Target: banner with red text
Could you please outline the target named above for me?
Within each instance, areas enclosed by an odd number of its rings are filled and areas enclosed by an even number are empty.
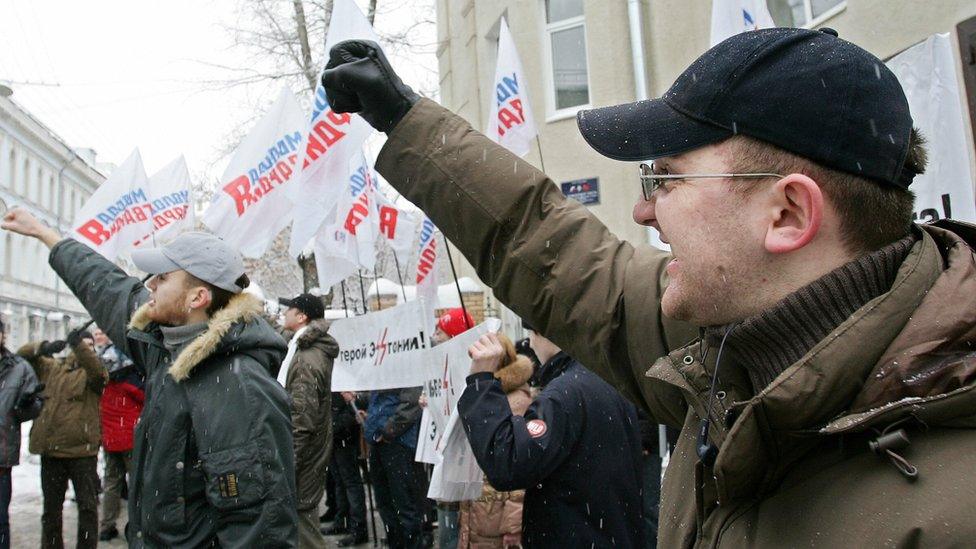
[[[194,230],[196,221],[192,198],[192,185],[185,159],[182,155],[161,169],[149,178],[149,183],[153,220],[154,240],[157,244],[175,236],[184,231]]]
[[[437,254],[437,229],[431,220],[425,216],[421,222],[421,226],[418,245],[418,257],[415,281],[417,298],[424,301],[429,309],[430,314],[439,307],[438,292],[438,278],[436,266]]]
[[[532,140],[538,135],[527,93],[527,85],[515,44],[506,21],[503,17],[500,22],[497,62],[495,77],[495,95],[492,102],[489,118],[489,125],[486,134],[489,138],[503,146],[519,156],[524,156],[529,152]]]
[[[364,155],[360,153],[349,160],[347,183],[342,190],[333,220],[326,224],[316,237],[314,251],[320,287],[325,291],[354,273],[360,268],[371,270],[375,267],[379,211],[376,207],[375,191],[376,179]]]
[[[144,237],[152,233],[152,225],[149,184],[139,152],[136,148],[121,165],[114,169],[108,178],[95,191],[76,216],[76,224],[71,233],[72,237],[92,248],[105,257],[112,261],[144,241]]]
[[[340,352],[334,363],[331,391],[360,391],[422,386],[427,377],[426,360],[430,334],[426,332],[425,309],[421,301],[412,301],[400,305],[352,318],[340,319],[333,322],[328,332],[338,341]]]
[[[399,208],[385,197],[377,188],[376,194],[379,217],[379,237],[385,240],[402,261],[407,261],[413,251],[418,221],[414,215],[407,211]]]
[[[360,152],[363,143],[373,131],[372,127],[358,115],[336,113],[329,107],[326,94],[320,79],[313,100],[313,112],[307,126],[307,143],[302,162],[302,172],[298,184],[288,193],[294,204],[294,222],[291,235],[290,254],[297,258],[319,232],[324,222],[329,218],[337,204],[346,175],[349,159]],[[351,39],[379,40],[372,27],[353,0],[335,0],[326,42],[326,53],[338,42]]]
[[[277,234],[291,221],[292,204],[287,195],[287,188],[294,184],[299,170],[298,164],[303,144],[303,132],[306,125],[305,117],[294,94],[287,88],[283,88],[274,104],[254,127],[235,152],[222,177],[209,207],[203,215],[203,223],[216,234],[247,257],[260,258]]]
[[[443,451],[443,437],[448,420],[455,409],[466,384],[466,378],[470,371],[471,360],[467,353],[469,347],[485,334],[497,330],[500,323],[497,319],[489,318],[484,322],[433,348],[428,351],[428,358],[425,362],[427,375],[423,385],[424,394],[427,398],[427,406],[421,427],[421,435],[415,457],[416,461],[433,464],[440,462],[436,454]]]

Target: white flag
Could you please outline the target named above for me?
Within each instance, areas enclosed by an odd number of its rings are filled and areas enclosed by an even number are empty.
[[[365,158],[361,153],[349,161],[347,183],[343,189],[331,223],[326,224],[316,237],[314,249],[320,287],[327,289],[355,272],[359,268],[371,270],[375,267],[376,254],[375,245],[378,229],[378,213],[375,196],[375,179]]]
[[[288,187],[294,184],[298,170],[298,160],[302,151],[305,117],[293,93],[287,88],[283,88],[276,101],[239,146],[223,175],[209,207],[203,215],[203,222],[216,234],[247,257],[256,258],[261,257],[275,237],[291,220],[292,204],[286,195]]]
[[[712,7],[710,46],[713,46],[736,34],[766,28],[771,28],[776,26],[768,10],[765,0],[713,0]]]
[[[152,210],[149,197],[149,184],[139,152],[136,148],[120,166],[114,169],[108,179],[100,185],[76,216],[76,224],[71,233],[72,237],[84,243],[113,262],[119,255],[150,240],[152,232]]]
[[[436,228],[430,218],[424,217],[421,224],[418,248],[418,255],[416,275],[416,294],[418,299],[423,299],[429,312],[435,310],[439,307],[438,296],[438,281],[436,265],[437,252]]]
[[[378,220],[380,237],[386,240],[398,257],[408,260],[413,249],[417,226],[416,217],[410,213],[397,207],[391,202],[377,189],[376,194],[379,216]]]
[[[360,153],[362,145],[374,129],[358,115],[345,113],[336,113],[329,107],[325,91],[320,80],[315,93],[312,116],[307,125],[307,143],[302,163],[303,168],[298,184],[289,194],[294,204],[294,222],[291,235],[290,254],[297,257],[317,234],[337,202],[341,187],[346,178],[346,170],[350,158]],[[351,39],[379,40],[368,21],[353,0],[335,0],[326,42],[326,53],[338,42]]]
[[[188,169],[184,157],[181,155],[149,178],[149,184],[153,218],[154,241],[158,244],[163,238],[175,236],[181,232],[195,229],[195,214],[193,210],[192,191],[192,185]]]
[[[537,135],[537,130],[532,113],[529,99],[527,95],[527,84],[517,51],[506,21],[503,17],[500,23],[497,64],[495,75],[495,95],[492,99],[487,136],[519,156],[525,156],[531,148],[531,142]]]
[[[960,92],[960,83],[953,54],[954,46],[949,34],[936,34],[921,43],[906,50],[886,63],[899,80],[906,94],[914,124],[927,140],[928,164],[925,173],[915,177],[910,189],[916,194],[915,207],[915,218],[923,222],[946,218],[976,223],[976,200],[973,187],[974,175],[970,168],[970,155],[973,151],[968,147],[964,127],[964,114]]]

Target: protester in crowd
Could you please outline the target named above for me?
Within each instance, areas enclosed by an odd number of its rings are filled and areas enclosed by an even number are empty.
[[[11,468],[19,464],[21,444],[21,423],[37,418],[41,412],[44,401],[42,394],[43,388],[30,364],[21,357],[9,351],[6,345],[6,335],[4,323],[0,319],[0,385],[4,390],[0,391],[0,460],[0,549],[10,549],[10,533],[9,508],[12,494]]]
[[[882,60],[826,30],[779,28],[737,34],[707,51],[685,71],[662,98],[578,113],[583,137],[600,153],[622,161],[655,161],[641,168],[642,197],[633,208],[635,222],[654,227],[671,247],[671,254],[619,241],[581,205],[564,197],[546,176],[471,128],[464,120],[403,86],[376,45],[357,41],[335,45],[322,83],[336,112],[356,111],[389,137],[377,161],[376,168],[404,197],[421,207],[466,256],[497,297],[646,410],[654,421],[684,427],[663,485],[658,543],[666,548],[708,544],[863,546],[886,540],[893,545],[966,545],[976,534],[969,510],[976,507],[976,493],[959,480],[976,466],[973,423],[976,275],[973,226],[947,220],[925,225],[913,225],[912,179],[925,168],[925,151],[900,84]],[[705,327],[689,345],[695,326]]]
[[[13,209],[4,216],[3,228],[37,238],[52,248],[49,262],[113,342],[147,375],[145,411],[135,429],[132,478],[129,493],[127,537],[131,547],[245,546],[250,547],[294,547],[297,543],[296,492],[293,443],[287,393],[274,379],[288,347],[261,316],[264,303],[242,291],[249,284],[240,255],[217,237],[204,232],[184,232],[162,247],[132,252],[134,266],[151,275],[145,286],[84,244],[61,236],[22,209]]]
[[[498,334],[486,334],[469,348],[472,364],[467,386],[458,403],[458,410],[474,454],[491,485],[500,490],[525,489],[522,538],[526,546],[608,546],[641,547],[643,542],[640,447],[636,409],[611,386],[588,370],[550,341],[523,323],[530,332],[530,343],[543,365],[540,370],[541,390],[522,416],[514,413],[497,372],[510,353]]]
[[[123,487],[127,485],[127,476],[130,472],[134,429],[141,413],[145,397],[143,375],[129,358],[120,352],[101,328],[94,328],[93,333],[96,353],[101,363],[108,373],[108,381],[102,394],[100,402],[102,441],[105,462],[104,485],[102,500],[102,512],[99,541],[109,541],[119,536],[117,524]]]
[[[338,540],[338,546],[343,547],[356,545],[368,542],[366,501],[362,476],[358,462],[360,457],[361,429],[352,403],[353,397],[352,393],[332,393],[333,454],[330,469],[335,478],[336,487],[334,524],[330,527],[323,528],[322,533],[328,535],[346,535]]]
[[[459,502],[448,502],[436,501],[436,508],[438,527],[438,545],[440,549],[452,549],[458,545],[460,529],[459,519],[460,507]],[[438,319],[432,339],[433,345],[439,345],[464,332],[474,326],[474,319],[460,307],[446,310]],[[420,407],[426,407],[426,397],[422,394],[419,401]]]
[[[74,489],[78,510],[77,547],[95,547],[98,541],[97,456],[100,444],[99,400],[108,378],[107,372],[94,353],[92,336],[88,331],[75,330],[69,333],[66,341],[37,342],[25,344],[17,353],[30,363],[44,387],[45,406],[32,426],[29,441],[30,453],[41,455],[41,485],[43,497],[42,531],[41,546],[45,548],[63,548],[62,518],[64,501],[69,479]],[[71,348],[65,355],[65,347]]]
[[[292,299],[280,299],[279,303],[286,308],[284,315],[284,329],[295,332],[288,344],[288,351],[278,374],[278,380],[283,383],[291,399],[291,415],[294,443],[299,523],[299,548],[325,547],[326,543],[319,530],[318,505],[324,493],[327,467],[330,459],[332,442],[331,395],[331,379],[334,359],[338,356],[339,347],[335,339],[328,334],[328,324],[324,317],[324,305],[321,299],[311,294],[303,293]]]
[[[365,438],[369,446],[369,469],[375,493],[377,507],[387,532],[387,542],[390,547],[411,549],[425,546],[422,503],[425,493],[420,493],[422,483],[416,477],[418,471],[414,466],[414,457],[418,440],[421,410],[418,404],[421,387],[406,388],[370,392],[363,429]]]
[[[465,549],[482,549],[516,547],[522,547],[522,523],[524,490],[500,491],[491,485],[490,480],[486,478],[480,497],[473,501],[462,501],[460,508],[460,533],[458,546]],[[532,401],[532,396],[528,383],[533,373],[533,366],[530,358],[516,353],[515,346],[507,336],[499,333],[498,340],[504,350],[504,357],[493,377],[499,381],[513,415],[524,416]]]

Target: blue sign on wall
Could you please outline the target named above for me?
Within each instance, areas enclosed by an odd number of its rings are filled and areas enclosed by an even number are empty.
[[[561,190],[565,196],[575,199],[584,205],[599,204],[600,200],[599,184],[598,177],[575,180],[561,183]]]

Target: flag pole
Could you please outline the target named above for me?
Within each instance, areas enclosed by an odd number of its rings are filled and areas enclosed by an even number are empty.
[[[357,269],[357,270],[361,292],[361,297],[363,305],[364,314],[368,314],[367,304],[367,300],[365,291],[364,286],[362,271],[361,269]]]
[[[374,268],[374,282],[376,289],[376,299],[378,310],[382,310],[382,307],[380,293],[380,289],[378,281],[378,274]]]
[[[546,172],[542,150],[541,143],[538,133],[535,138],[540,159],[540,166],[543,173],[547,173]]]
[[[349,315],[349,311],[347,301],[346,289],[345,280],[340,281],[342,294],[343,304],[344,310],[347,319]]]
[[[460,287],[451,251],[450,250],[450,245],[447,239],[441,234],[445,244],[445,248],[454,280],[458,295],[464,317],[465,326],[469,329],[473,327],[470,323],[469,317]]]
[[[395,250],[393,250],[393,255],[396,269],[400,286],[401,286],[401,292],[405,303],[407,299],[405,292],[405,288],[402,274],[397,254]]]

